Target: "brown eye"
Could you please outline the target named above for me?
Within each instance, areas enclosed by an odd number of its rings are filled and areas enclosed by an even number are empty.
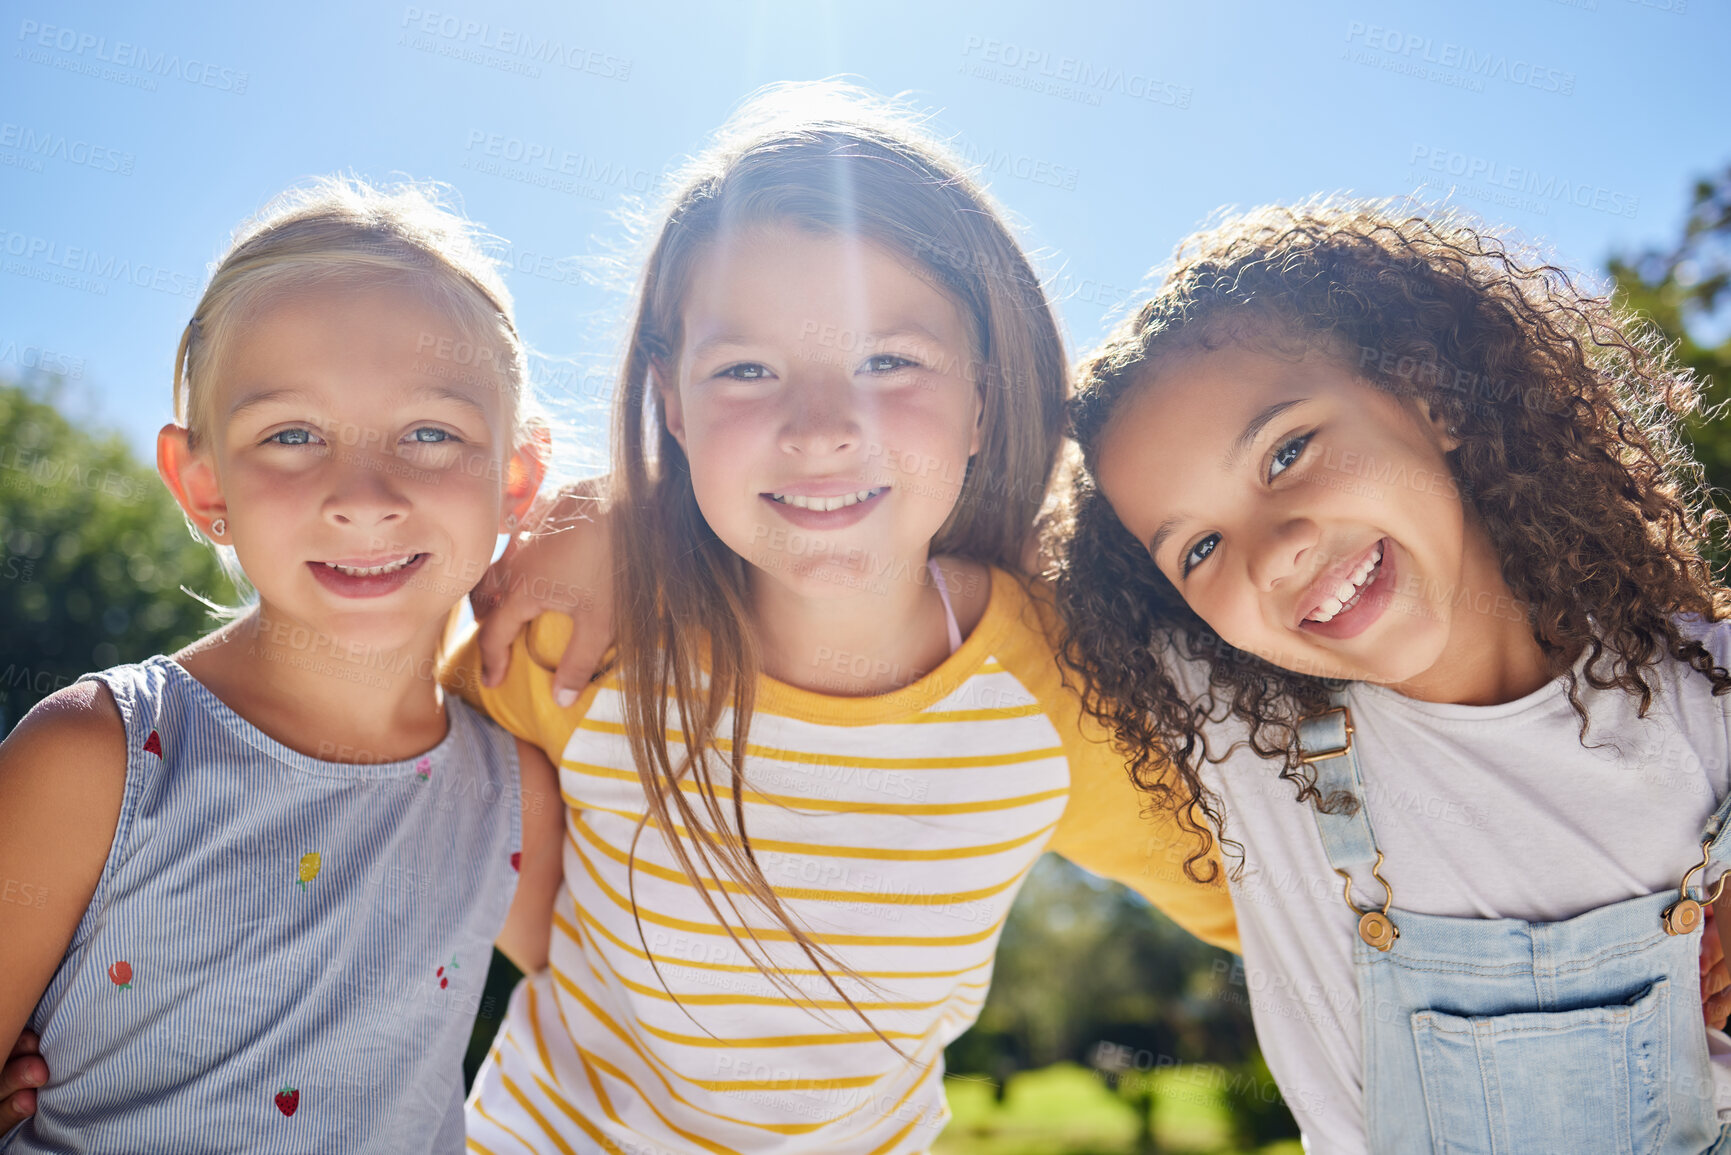
[[[1187,577],[1197,564],[1204,560],[1214,551],[1220,540],[1220,534],[1214,533],[1206,536],[1200,540],[1186,553],[1181,562],[1181,574]]]
[[[1314,433],[1309,433],[1301,436],[1292,438],[1284,442],[1275,449],[1270,462],[1269,477],[1271,481],[1298,460]]]

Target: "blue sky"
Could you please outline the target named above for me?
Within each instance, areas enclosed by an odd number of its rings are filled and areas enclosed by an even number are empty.
[[[90,425],[121,429],[145,456],[169,412],[172,353],[208,268],[233,227],[280,190],[310,175],[338,171],[449,182],[468,214],[507,240],[521,328],[541,356],[536,375],[567,425],[563,462],[568,470],[594,459],[625,300],[606,274],[627,236],[616,215],[628,198],[693,151],[743,97],[764,83],[845,74],[882,94],[907,93],[985,174],[1054,285],[1074,350],[1087,348],[1182,236],[1222,206],[1292,200],[1322,191],[1443,196],[1595,273],[1609,253],[1675,238],[1693,179],[1731,160],[1721,75],[1731,16],[1714,0],[1514,0],[1420,3],[1379,0],[1056,3],[815,2],[574,4],[425,0],[418,4],[306,1],[290,6],[6,2],[0,25],[0,373],[46,365],[71,375],[61,404]]]

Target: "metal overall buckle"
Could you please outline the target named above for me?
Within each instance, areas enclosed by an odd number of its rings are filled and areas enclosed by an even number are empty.
[[[1378,849],[1376,862],[1372,868],[1372,876],[1384,887],[1387,898],[1380,911],[1373,909],[1361,911],[1353,903],[1351,897],[1352,880],[1346,871],[1336,868],[1336,872],[1345,880],[1344,897],[1347,904],[1359,917],[1357,929],[1360,937],[1365,943],[1382,952],[1388,952],[1399,935],[1398,928],[1387,913],[1392,906],[1392,889],[1379,872],[1384,859],[1383,853]],[[1349,707],[1338,706],[1311,717],[1320,718],[1336,713],[1342,714],[1344,741],[1339,747],[1320,751],[1301,751],[1300,761],[1303,765],[1347,755],[1352,749],[1354,733]]]
[[[1399,935],[1399,929],[1387,914],[1393,903],[1392,889],[1379,873],[1384,857],[1379,849],[1371,872],[1376,881],[1384,886],[1387,899],[1380,910],[1372,909],[1361,911],[1353,903],[1351,897],[1352,880],[1346,871],[1335,868],[1345,881],[1344,897],[1349,908],[1360,915],[1357,928],[1360,938],[1368,945],[1382,952],[1388,952]]]
[[[1662,923],[1666,933],[1673,936],[1690,934],[1703,924],[1703,906],[1716,902],[1725,888],[1727,876],[1722,875],[1712,892],[1704,902],[1693,897],[1689,892],[1690,880],[1709,864],[1711,840],[1702,842],[1703,860],[1686,873],[1679,888],[1679,899],[1664,910],[1662,917]]]

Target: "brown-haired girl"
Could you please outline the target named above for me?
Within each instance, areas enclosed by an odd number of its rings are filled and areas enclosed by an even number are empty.
[[[1162,855],[1172,825],[1146,822],[1120,762],[1062,685],[1053,652],[1049,608],[1022,568],[1062,435],[1065,366],[1058,329],[1035,275],[983,192],[915,126],[856,96],[814,110],[806,87],[755,102],[683,180],[649,253],[618,396],[613,504],[616,660],[569,705],[559,704],[550,669],[571,630],[567,618],[547,616],[518,641],[504,681],[477,694],[494,717],[556,759],[570,812],[549,969],[523,980],[469,1104],[469,1142],[478,1148],[908,1153],[928,1149],[943,1124],[942,1051],[979,1013],[1003,920],[1025,874],[1049,843],[1092,869],[1130,881],[1199,935],[1232,943],[1224,888],[1196,885]],[[465,682],[478,686],[478,648],[469,650]]]
[[[1231,883],[1260,1043],[1314,1151],[1705,1151],[1719,1140],[1723,1068],[1710,1061],[1696,979],[1707,890],[1723,867],[1731,746],[1731,625],[1704,551],[1717,522],[1677,428],[1696,403],[1694,384],[1609,304],[1447,213],[1414,214],[1383,204],[1328,202],[1253,212],[1187,240],[1165,285],[1082,366],[1073,422],[1086,462],[1058,581],[1071,659],[1085,677],[1087,708],[1114,731],[1143,786],[1188,820],[1201,856],[1216,826],[1241,858]]]

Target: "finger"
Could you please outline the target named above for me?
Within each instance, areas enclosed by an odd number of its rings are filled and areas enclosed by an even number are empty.
[[[36,1090],[29,1088],[22,1088],[0,1102],[0,1135],[4,1133],[35,1113],[36,1106]]]
[[[23,1055],[34,1055],[39,1054],[39,1036],[33,1031],[25,1030],[20,1033],[8,1057],[8,1061]]]
[[[540,607],[529,597],[507,595],[500,599],[490,614],[480,620],[477,637],[482,664],[484,686],[496,686],[502,682],[509,668],[512,644],[520,631],[536,616]]]
[[[1705,1024],[1709,1027],[1721,1030],[1725,1029],[1727,1019],[1731,1017],[1731,988],[1709,999],[1703,1006],[1703,1016]]]
[[[589,614],[574,615],[575,629],[556,669],[553,681],[555,699],[561,707],[568,707],[574,703],[582,688],[588,685],[599,666],[602,656],[611,640],[607,635],[611,631],[600,623],[593,622]]]
[[[19,1047],[15,1047],[13,1055],[0,1070],[0,1134],[34,1113],[36,1106],[36,1089],[47,1082],[48,1069],[43,1059],[35,1053],[22,1053]]]

